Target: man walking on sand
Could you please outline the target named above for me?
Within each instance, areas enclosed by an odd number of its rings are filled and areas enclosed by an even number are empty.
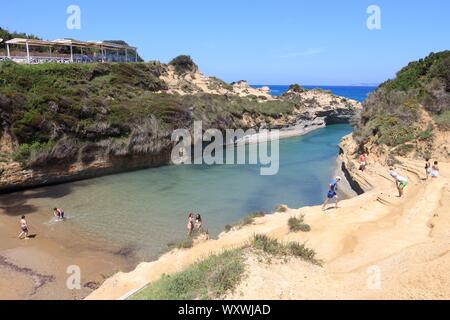
[[[24,215],[23,217],[22,215],[20,222],[21,229],[21,233],[20,233],[18,238],[21,239],[22,239],[22,236],[25,235],[25,238],[23,239],[29,239],[28,233],[29,233],[28,229],[28,225],[27,222]]]
[[[335,206],[336,210],[338,207],[338,203],[339,199],[337,193],[337,189],[338,183],[342,180],[340,176],[335,176],[337,177],[333,180],[331,182],[329,186],[329,188],[330,188],[328,192],[327,197],[323,205],[322,210],[325,211],[326,209],[326,207],[329,201],[334,198],[335,200]]]

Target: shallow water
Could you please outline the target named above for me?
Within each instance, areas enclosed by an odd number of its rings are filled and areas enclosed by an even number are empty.
[[[114,175],[57,186],[43,188],[43,197],[33,200],[37,205],[50,208],[57,206],[63,208],[70,224],[75,223],[86,233],[92,236],[98,236],[119,245],[136,249],[138,259],[153,259],[167,248],[167,244],[184,238],[186,233],[186,219],[189,211],[202,214],[205,226],[212,236],[216,236],[223,230],[225,225],[234,223],[249,213],[255,211],[264,211],[271,212],[276,205],[282,203],[294,208],[306,205],[316,205],[323,201],[329,180],[333,173],[338,152],[338,143],[343,136],[351,132],[351,127],[347,125],[333,125],[302,136],[280,140],[280,172],[274,176],[261,176],[259,165],[231,165],[200,166],[196,165],[170,166]],[[60,193],[59,197],[46,197]]]

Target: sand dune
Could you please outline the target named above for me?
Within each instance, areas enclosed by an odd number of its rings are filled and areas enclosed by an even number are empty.
[[[234,292],[227,297],[231,299],[450,299],[450,293],[450,190],[450,163],[440,163],[442,177],[423,181],[424,171],[422,162],[403,159],[398,171],[411,180],[403,198],[398,198],[395,185],[388,175],[388,168],[374,161],[364,173],[354,172],[371,190],[360,196],[341,202],[339,209],[329,209],[324,213],[320,207],[306,207],[299,209],[291,209],[283,213],[277,213],[257,219],[254,224],[239,230],[223,234],[217,239],[199,243],[191,249],[173,251],[150,263],[142,263],[132,272],[115,274],[86,299],[119,299],[157,279],[163,274],[170,274],[182,270],[189,265],[213,253],[245,244],[255,233],[266,234],[283,241],[294,241],[307,242],[308,247],[315,249],[319,258],[325,262],[322,268],[293,258],[285,263],[264,263],[252,256],[248,255],[245,279]],[[308,233],[289,233],[287,222],[290,217],[304,215],[306,223],[310,224],[312,231]]]

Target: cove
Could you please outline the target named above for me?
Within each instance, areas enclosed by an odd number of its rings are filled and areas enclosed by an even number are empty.
[[[249,213],[256,211],[271,212],[276,205],[283,204],[296,208],[307,205],[316,205],[322,202],[330,179],[334,172],[338,153],[338,145],[342,137],[350,133],[352,129],[349,125],[330,125],[305,135],[280,140],[279,173],[272,176],[260,176],[260,165],[191,165],[169,166],[107,176],[94,179],[45,188],[45,194],[58,194],[62,188],[71,190],[60,197],[34,199],[37,205],[50,208],[57,207],[64,208],[69,224],[76,224],[83,233],[132,249],[140,260],[148,260],[156,258],[160,253],[166,250],[168,244],[184,239],[186,235],[186,222],[188,212],[201,213],[206,230],[214,237],[224,230],[225,225],[235,223]]]

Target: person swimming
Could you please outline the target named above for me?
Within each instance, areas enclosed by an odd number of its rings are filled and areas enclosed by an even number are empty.
[[[404,193],[404,188],[406,188],[408,184],[408,179],[405,177],[399,175],[394,169],[395,168],[391,168],[390,175],[392,177],[395,179],[396,186],[399,193],[399,197],[402,197]]]
[[[329,185],[329,190],[327,194],[327,198],[326,198],[324,203],[322,207],[322,210],[325,211],[326,207],[326,206],[330,200],[334,198],[335,200],[335,206],[336,210],[338,208],[338,204],[339,198],[337,194],[338,187],[338,183],[342,180],[340,176],[335,176],[337,177],[333,180],[331,182]]]
[[[54,207],[56,208],[52,209],[54,210],[54,215],[57,219],[62,220],[64,220],[64,211],[62,209]]]

